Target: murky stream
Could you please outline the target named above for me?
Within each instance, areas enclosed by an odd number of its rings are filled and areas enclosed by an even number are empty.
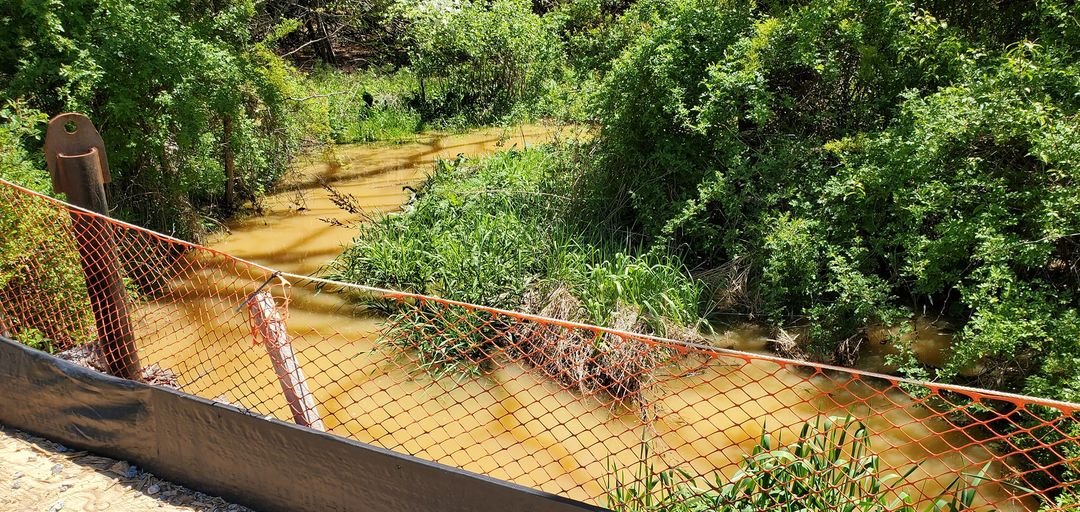
[[[643,432],[639,417],[592,403],[517,364],[505,364],[490,374],[463,382],[440,382],[406,370],[375,348],[381,319],[347,306],[335,296],[299,286],[292,288],[287,325],[328,429],[355,439],[596,503],[612,464],[633,467]],[[902,469],[921,459],[910,492],[934,497],[957,476],[957,471],[993,457],[961,434],[940,435],[950,429],[942,420],[916,421],[932,414],[928,409],[908,406],[910,399],[898,392],[882,396],[856,384],[843,387],[826,375],[811,377],[767,361],[730,365],[718,360],[690,377],[670,380],[657,408],[666,412],[649,428],[659,435],[658,450],[667,461],[675,460],[705,475],[720,467],[730,477],[730,462],[749,452],[766,429],[775,434],[775,426],[798,425],[823,413],[868,415],[875,448],[886,463]],[[211,247],[226,253],[299,274],[313,273],[340,252],[356,232],[324,220],[355,221],[333,204],[322,182],[354,197],[373,213],[396,210],[410,195],[403,187],[421,182],[436,157],[475,156],[570,135],[565,129],[530,126],[508,131],[491,128],[462,135],[433,136],[416,142],[338,147],[336,165],[315,160],[264,201],[264,215],[237,222]],[[265,352],[252,345],[250,331],[228,310],[249,292],[250,281],[241,281],[220,300],[226,270],[209,271],[179,284],[189,296],[207,297],[205,303],[149,304],[141,322],[180,317],[175,329],[141,341],[140,351],[158,355],[157,363],[181,373],[185,390],[286,419],[290,418]],[[761,334],[751,329],[723,334],[725,344],[755,352],[765,346]],[[981,486],[979,502],[998,502],[996,509],[1023,509],[1025,504],[1004,502],[1008,493],[998,485]]]

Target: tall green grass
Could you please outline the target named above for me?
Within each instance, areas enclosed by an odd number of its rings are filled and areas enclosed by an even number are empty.
[[[677,469],[657,471],[649,461],[648,445],[643,442],[639,462],[629,476],[619,467],[612,467],[613,478],[607,482],[607,506],[617,512],[701,512],[724,511],[841,512],[916,512],[915,498],[900,488],[918,466],[913,466],[902,474],[885,471],[877,454],[873,454],[869,431],[864,424],[849,416],[845,418],[819,418],[804,425],[796,442],[781,446],[768,434],[763,435],[751,454],[745,457],[735,475],[728,482],[718,473],[712,482],[699,482],[686,472]],[[959,475],[923,508],[927,511],[957,511],[971,509],[977,487],[984,479],[985,469],[973,475]]]
[[[667,334],[670,327],[690,330],[698,325],[701,285],[671,256],[634,256],[634,247],[619,239],[601,236],[582,227],[569,191],[572,186],[568,150],[561,147],[547,146],[525,150],[510,150],[482,160],[460,159],[440,162],[417,196],[403,211],[361,226],[353,245],[329,266],[330,277],[345,281],[417,292],[483,305],[511,309],[539,309],[537,301],[527,304],[526,296],[540,297],[557,288],[567,289],[580,303],[585,317],[578,319],[606,326],[630,309],[650,333]],[[423,363],[433,369],[460,368],[457,363],[470,357],[453,331],[434,326],[423,343]],[[441,321],[439,315],[427,314],[421,319],[393,318],[394,322],[418,325]],[[402,344],[416,346],[416,339],[400,339]]]
[[[488,124],[512,126],[533,122],[541,118],[582,119],[581,114],[575,117],[563,112],[569,107],[563,104],[568,98],[558,99],[554,91],[534,101],[516,103],[498,116],[479,115],[473,110],[474,106],[461,104],[461,98],[430,80],[423,86],[411,68],[344,71],[330,68],[317,68],[304,78],[304,95],[297,99],[310,103],[318,119],[311,129],[322,137],[327,134],[330,141],[338,144],[408,140],[424,130],[460,132]],[[570,96],[578,103],[584,101],[581,96],[560,89],[561,94]]]

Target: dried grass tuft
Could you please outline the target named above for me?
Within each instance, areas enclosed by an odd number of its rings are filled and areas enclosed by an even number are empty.
[[[723,310],[741,309],[753,314],[756,309],[756,301],[752,295],[749,285],[749,278],[751,271],[751,260],[743,255],[729,261],[721,266],[694,273],[694,277],[704,283],[708,292],[712,307]]]
[[[791,332],[781,328],[779,328],[776,337],[769,339],[769,344],[772,351],[778,355],[789,359],[802,360],[809,360],[810,356],[802,347],[799,342],[800,334]]]
[[[858,360],[862,344],[865,338],[861,332],[857,334],[846,338],[839,343],[834,350],[832,363],[840,366],[851,367],[855,365]]]
[[[514,346],[525,360],[565,386],[579,390],[583,394],[606,393],[618,401],[644,403],[641,392],[652,380],[653,372],[662,360],[662,351],[633,338],[608,332],[569,328],[557,325],[537,323],[527,323],[519,331],[521,336]],[[580,301],[564,286],[560,286],[545,294],[535,290],[526,295],[524,309],[544,317],[575,322],[584,322],[586,318],[585,310]],[[611,329],[630,332],[645,332],[647,328],[636,309],[622,306],[615,314],[610,324]]]

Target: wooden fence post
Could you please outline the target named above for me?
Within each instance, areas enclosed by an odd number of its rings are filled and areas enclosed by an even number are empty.
[[[307,386],[304,374],[297,361],[289,339],[284,321],[278,312],[271,294],[267,291],[259,291],[250,298],[247,305],[254,325],[269,355],[284,395],[292,413],[295,423],[325,432],[325,427],[319,415],[314,399]]]
[[[110,374],[136,381],[142,374],[129,313],[126,292],[122,279],[111,226],[106,219],[72,211],[71,216],[73,229],[97,330],[97,339],[106,368]],[[81,114],[69,114],[56,115],[49,123],[45,143],[46,160],[52,179],[54,192],[63,192],[70,203],[107,217],[109,212],[104,187],[110,178],[103,142],[90,120]]]

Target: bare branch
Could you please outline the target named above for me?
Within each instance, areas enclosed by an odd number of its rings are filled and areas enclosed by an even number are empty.
[[[323,98],[345,94],[352,92],[350,91],[337,91],[333,92],[324,94],[316,94],[303,97],[299,98],[287,98],[288,100],[300,102],[318,98]]]
[[[312,44],[325,40],[325,36],[324,38],[320,38],[309,41],[286,53],[280,56],[282,59],[291,55]]]

